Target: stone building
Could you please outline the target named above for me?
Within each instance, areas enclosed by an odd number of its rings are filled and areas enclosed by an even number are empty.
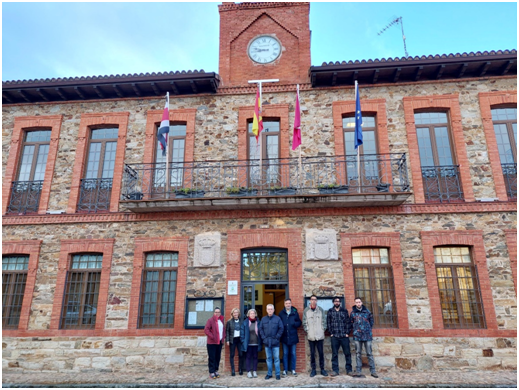
[[[309,295],[316,294],[325,308],[333,295],[342,296],[349,311],[359,294],[375,315],[374,352],[378,370],[516,369],[516,339],[517,325],[516,160],[517,52],[512,50],[334,63],[312,66],[310,56],[309,3],[223,3],[219,8],[221,23],[219,73],[196,71],[3,82],[2,174],[3,178],[3,370],[73,372],[79,370],[153,370],[198,365],[205,369],[207,358],[203,325],[215,306],[222,305],[227,319],[232,308],[256,308],[262,316],[267,303],[274,303],[278,312],[289,295],[301,313]],[[264,127],[259,145],[250,130],[257,87],[248,80],[279,79],[277,83],[263,83],[262,96]],[[353,146],[354,82],[359,81],[364,140],[358,160]],[[170,95],[169,156],[163,158],[156,137],[167,91]],[[297,83],[300,87],[302,134],[301,156],[291,149]],[[306,371],[308,349],[305,342],[299,344],[298,371]]]

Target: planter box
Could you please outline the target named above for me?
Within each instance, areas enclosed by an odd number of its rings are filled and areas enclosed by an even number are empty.
[[[389,192],[389,190],[390,184],[386,183],[381,183],[376,186],[376,188],[378,191],[379,192]]]
[[[256,189],[252,189],[254,190],[241,190],[237,192],[229,193],[228,191],[227,196],[238,197],[257,196],[258,190]]]
[[[143,198],[143,194],[140,192],[134,192],[136,193],[131,193],[127,195],[127,199],[130,200],[142,200]]]
[[[205,191],[203,190],[195,190],[186,193],[182,191],[175,191],[175,197],[180,199],[181,198],[200,198],[204,197],[205,193]]]
[[[342,186],[332,187],[318,188],[320,194],[347,194],[349,191],[349,186],[347,185],[340,185]]]
[[[288,188],[274,189],[270,189],[268,193],[270,194],[268,195],[295,195],[296,193],[296,188],[290,187],[286,187]]]

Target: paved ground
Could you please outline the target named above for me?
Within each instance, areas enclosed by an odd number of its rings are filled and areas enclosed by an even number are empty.
[[[99,372],[99,370],[91,370],[78,373],[53,373],[47,372],[39,373],[3,372],[2,377],[3,387],[180,387],[365,387],[474,387],[517,387],[517,371],[452,371],[430,372],[401,372],[379,373],[379,379],[372,378],[368,371],[363,372],[366,378],[354,378],[347,376],[342,371],[338,377],[323,377],[319,374],[311,379],[307,373],[300,373],[297,377],[289,376],[278,381],[273,378],[269,380],[264,379],[266,372],[258,372],[259,378],[250,380],[246,375],[233,377],[223,372],[218,380],[209,378],[205,367],[190,367],[182,370],[176,370],[168,372],[143,372],[127,373]]]

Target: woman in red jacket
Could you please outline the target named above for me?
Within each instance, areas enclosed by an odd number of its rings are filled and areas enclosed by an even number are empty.
[[[214,310],[214,314],[207,322],[204,330],[207,337],[208,362],[210,377],[214,379],[220,376],[218,372],[220,362],[222,346],[223,346],[225,338],[224,323],[224,318],[221,314],[221,309],[217,306]]]

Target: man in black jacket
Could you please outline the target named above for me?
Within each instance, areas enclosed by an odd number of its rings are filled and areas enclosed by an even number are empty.
[[[331,336],[332,356],[332,371],[331,376],[339,376],[339,371],[338,356],[339,348],[342,347],[346,362],[346,369],[347,375],[352,375],[352,364],[350,346],[349,334],[353,328],[347,310],[341,306],[341,301],[339,297],[334,297],[333,302],[334,306],[328,311],[327,318],[327,328]]]
[[[283,347],[283,365],[284,369],[281,375],[286,376],[288,372],[292,372],[293,377],[298,375],[295,370],[296,364],[296,347],[299,342],[298,332],[297,330],[302,324],[301,320],[296,308],[292,306],[291,299],[289,298],[284,302],[285,308],[278,314],[283,324],[284,328],[283,334],[281,340]]]
[[[276,376],[276,380],[280,380],[280,370],[279,347],[281,337],[283,333],[283,325],[279,317],[274,314],[274,306],[271,304],[267,304],[267,315],[262,318],[259,328],[260,335],[265,348],[268,372],[265,378],[267,380],[272,378],[272,359],[274,361]]]

